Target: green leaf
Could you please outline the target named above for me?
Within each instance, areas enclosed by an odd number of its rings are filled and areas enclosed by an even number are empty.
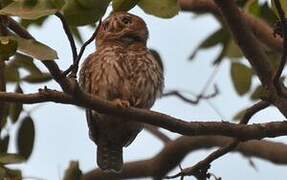
[[[8,5],[14,1],[11,0],[3,0],[1,1],[2,5],[2,8]]]
[[[12,40],[16,40],[18,43],[18,50],[34,58],[41,60],[53,60],[58,58],[57,53],[56,51],[46,45],[43,44],[35,40],[31,39],[25,39],[20,37],[14,36],[0,36],[0,41],[3,40],[11,39]]]
[[[10,58],[8,57],[10,57],[16,53],[17,47],[17,41],[16,41],[12,39],[0,39],[0,60],[6,60]]]
[[[283,10],[286,15],[287,13],[287,0],[279,0],[280,3]],[[275,4],[274,0],[271,0],[271,7],[275,14],[279,17],[277,9],[275,5]]]
[[[258,0],[250,0],[249,2],[248,0],[244,6],[244,10],[248,11],[249,13],[255,15],[253,16],[259,17],[259,16],[261,12],[261,10]]]
[[[17,147],[18,153],[26,159],[28,159],[30,156],[33,150],[35,135],[35,129],[33,121],[31,117],[28,116],[23,119],[23,120],[18,131],[17,138]]]
[[[139,7],[142,8],[145,13],[164,18],[171,18],[178,14],[179,10],[180,12],[180,7],[178,1],[176,0],[140,0],[138,3]]]
[[[24,0],[23,5],[27,7],[34,7],[38,2],[38,0]]]
[[[242,95],[249,91],[249,90],[251,86],[252,74],[252,69],[243,64],[239,63],[232,63],[231,68],[231,75],[232,81],[236,91],[239,95]]]
[[[23,109],[23,105],[20,103],[11,103],[10,106],[10,112],[9,114],[11,119],[13,123],[16,123]],[[15,90],[16,93],[23,93],[23,91],[19,84],[18,84]]]
[[[266,90],[261,86],[257,86],[253,93],[251,94],[250,99],[253,100],[257,100],[262,98],[266,96],[267,94]]]
[[[31,74],[42,74],[41,70],[34,64],[33,60],[34,59],[30,57],[20,53],[16,53],[16,54],[10,62],[11,62],[11,65],[16,66],[18,68],[22,68],[26,70]]]
[[[4,137],[0,139],[0,154],[2,154],[7,153],[9,142],[10,137],[11,136],[8,135],[4,136]]]
[[[207,38],[201,43],[199,47],[202,48],[209,48],[214,46],[218,44],[222,44],[223,43],[230,38],[229,34],[228,33],[225,29],[221,28],[215,32]]]
[[[75,38],[79,43],[83,44],[84,43],[82,38],[82,34],[80,32],[79,28],[75,26],[70,26],[70,29]]]
[[[68,168],[65,172],[64,180],[81,180],[82,178],[82,171],[80,170],[78,161],[71,161],[69,166]]]
[[[236,121],[240,121],[242,119],[246,112],[246,109],[244,109],[240,111],[234,115],[233,120]]]
[[[9,64],[6,66],[5,67],[5,77],[7,82],[19,82],[20,78],[19,72],[17,68],[18,67],[13,66]]]
[[[243,57],[243,55],[240,48],[239,47],[232,39],[227,45],[226,54],[227,57],[231,58],[235,58],[237,59]]]
[[[0,163],[3,164],[16,164],[21,163],[25,161],[25,159],[17,154],[13,154],[7,153],[9,154],[0,154]]]
[[[190,57],[189,59],[193,59],[198,51],[202,49],[210,48],[219,44],[225,44],[225,42],[227,42],[230,37],[229,33],[223,28],[221,28],[219,29],[213,33],[203,41],[200,44],[194,51]]]
[[[4,105],[3,109],[0,109],[5,111],[3,111],[4,113],[2,117],[0,117],[0,128],[2,129],[7,123],[7,121],[9,113],[9,104],[8,103],[4,103]]]
[[[109,4],[111,0],[71,0],[67,1],[63,8],[64,15],[67,21],[70,25],[76,26],[80,26],[94,23],[99,20],[98,19],[104,15]]]
[[[260,17],[270,24],[271,25],[272,25],[276,22],[277,18],[275,12],[269,7],[268,2],[266,2],[261,5],[261,10]]]
[[[113,11],[128,11],[134,7],[139,1],[140,0],[113,0],[112,3]]]
[[[27,1],[19,0],[21,1],[16,1],[12,3],[0,10],[0,14],[5,15],[12,16],[16,16],[26,19],[32,20],[37,19],[41,17],[50,15],[54,14],[58,11],[57,9],[50,1],[46,0],[39,0],[36,2],[31,2]],[[27,5],[27,2],[29,4],[31,5]],[[34,6],[33,3],[36,3]]]
[[[28,75],[21,79],[23,80],[23,81],[31,83],[41,83],[49,81],[53,78],[52,77],[50,73],[43,73],[39,74],[32,74]]]
[[[42,17],[41,17],[37,19],[33,20],[21,19],[19,23],[20,23],[20,25],[27,29],[29,27],[32,25],[38,26],[38,27],[42,26],[44,22],[48,19],[48,16],[44,16]]]
[[[51,0],[51,2],[54,6],[55,7],[58,9],[61,9],[65,4],[66,3],[65,0]]]

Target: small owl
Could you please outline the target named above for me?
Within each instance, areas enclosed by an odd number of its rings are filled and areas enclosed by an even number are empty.
[[[112,102],[118,105],[127,107],[128,106],[146,109],[150,109],[154,103],[156,98],[162,94],[164,82],[162,66],[153,56],[146,46],[148,35],[148,30],[146,24],[140,17],[124,12],[115,12],[105,19],[99,29],[96,39],[97,51],[89,55],[82,65],[80,73],[80,86],[86,92]],[[90,138],[94,141],[97,146],[97,164],[103,170],[119,172],[122,168],[123,164],[122,151],[123,147],[128,146],[142,129],[142,124],[135,121],[130,121],[130,119],[125,119],[107,114],[101,114],[87,108],[86,115],[90,132]]]

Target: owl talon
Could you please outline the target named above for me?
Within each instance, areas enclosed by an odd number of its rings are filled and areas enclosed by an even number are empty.
[[[116,99],[112,101],[113,104],[118,107],[122,108],[126,108],[130,107],[130,103],[126,100],[118,99]]]

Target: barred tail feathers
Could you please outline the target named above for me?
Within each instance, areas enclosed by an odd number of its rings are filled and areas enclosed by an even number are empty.
[[[123,166],[122,147],[111,147],[104,145],[98,145],[97,150],[97,163],[100,168],[105,171],[110,171],[117,172],[117,173],[121,171]]]

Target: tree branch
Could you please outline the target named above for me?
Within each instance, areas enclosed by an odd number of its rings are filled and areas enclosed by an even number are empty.
[[[219,89],[215,88],[215,92],[211,93],[213,94],[208,95],[204,96],[206,95],[201,94],[197,96],[196,96],[195,100],[189,98],[185,96],[178,90],[171,90],[167,92],[163,93],[162,97],[174,96],[179,98],[181,100],[187,103],[195,105],[199,103],[201,101],[199,100],[205,99],[209,99],[214,97],[218,94],[218,90]]]
[[[242,17],[239,9],[233,0],[215,0],[215,4],[216,3],[220,9],[226,21],[235,40],[252,66],[257,74],[261,82],[264,87],[268,88],[272,87],[272,79],[274,72],[266,54],[264,52],[261,45],[250,30],[244,19]]]
[[[273,35],[273,30],[267,23],[262,20],[251,15],[243,11],[240,11],[241,16],[245,21],[251,29],[256,37],[263,43],[265,44],[272,49],[275,50],[280,53],[284,50],[282,45],[283,39],[279,36],[278,35],[275,39]],[[194,12],[199,13],[211,13],[216,16],[221,16],[220,12],[213,0],[179,0],[180,5],[182,11]]]
[[[76,78],[77,72],[78,72],[79,64],[79,63],[84,52],[87,46],[94,40],[95,40],[96,37],[98,33],[99,29],[101,26],[102,21],[100,17],[99,23],[97,27],[91,37],[85,42],[81,48],[79,53],[76,58],[73,64],[65,71],[64,72],[65,76],[66,75],[70,72],[72,72],[70,77]]]
[[[249,62],[257,74],[263,86],[267,91],[268,97],[266,99],[274,104],[286,118],[287,116],[287,99],[279,94],[277,90],[274,86],[273,81],[273,76],[275,73],[269,61],[267,56],[264,52],[261,45],[250,30],[242,17],[239,9],[234,1],[226,0],[214,0],[220,9],[236,41]]]
[[[71,104],[87,108],[93,109],[100,113],[108,113],[117,116],[126,118],[164,128],[170,131],[189,136],[210,135],[219,135],[237,138],[241,140],[260,139],[267,137],[274,137],[287,135],[287,125],[286,121],[281,122],[259,123],[261,124],[243,125],[226,122],[204,122],[178,119],[164,114],[152,111],[135,108],[121,108],[116,106],[112,103],[101,99],[95,96],[92,96],[84,93],[80,96],[72,96],[56,91],[46,89],[34,94],[1,93],[0,94],[0,101],[11,102],[17,102],[27,104],[39,103],[51,101],[52,102],[67,104]]]
[[[285,14],[282,8],[279,0],[274,0],[275,5],[278,13],[279,15],[281,28],[283,39],[283,50],[281,58],[281,61],[277,70],[273,78],[273,82],[275,87],[276,87],[278,92],[281,94],[282,94],[281,88],[281,84],[280,79],[281,76],[287,60],[287,24],[285,16]]]
[[[147,124],[144,125],[144,126],[147,131],[148,131],[163,142],[164,143],[166,144],[167,143],[172,141],[169,137],[160,131],[158,127]]]
[[[208,169],[209,169],[212,162],[217,159],[223,156],[236,148],[240,142],[240,140],[238,139],[234,139],[233,141],[225,146],[224,146],[213,152],[204,159],[197,163],[193,166],[192,167],[181,170],[181,172],[172,176],[167,177],[167,179],[173,179],[177,177],[191,176],[192,175],[196,177],[197,179],[201,180],[206,180],[211,175],[208,173]],[[266,108],[271,104],[269,103],[264,101],[260,101],[251,107],[247,109],[243,117],[240,121],[239,124],[247,124],[251,117],[258,112]]]
[[[55,13],[55,15],[59,18],[61,22],[66,35],[69,41],[72,52],[73,58],[73,63],[75,63],[77,58],[77,50],[75,42],[72,34],[68,24],[66,21],[64,16],[59,12]]]
[[[221,147],[225,146],[233,141],[231,138],[220,136],[188,137],[184,136],[167,144],[157,155],[150,159],[131,162],[126,163],[123,168],[123,170],[120,174],[106,173],[98,169],[89,172],[85,174],[83,178],[84,180],[103,179],[108,179],[112,180],[119,179],[135,178],[154,177],[161,179],[166,176],[166,174],[175,168],[183,159],[187,154],[196,150],[213,148],[214,147]],[[287,145],[281,143],[266,141],[251,140],[246,142],[241,143],[233,152],[238,152],[245,156],[257,157],[272,162],[276,164],[287,164]]]

